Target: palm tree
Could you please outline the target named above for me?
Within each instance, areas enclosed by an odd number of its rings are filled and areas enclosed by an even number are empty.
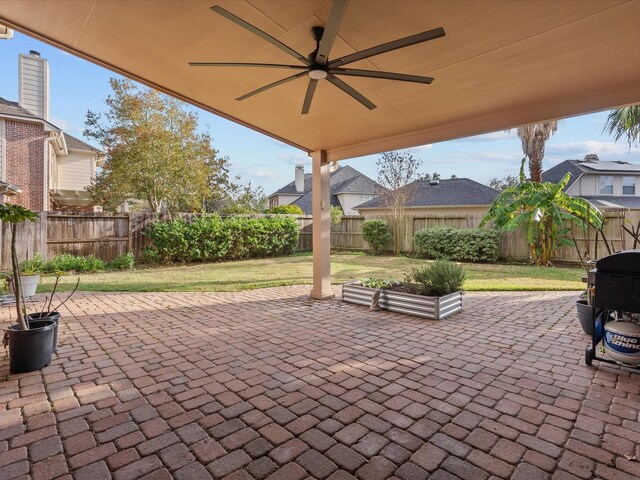
[[[529,162],[530,181],[535,182],[542,182],[542,160],[544,156],[545,144],[552,134],[556,132],[558,123],[556,120],[527,125],[517,128],[517,134],[521,141],[523,151]]]
[[[609,134],[613,134],[616,142],[624,136],[626,136],[630,149],[633,144],[640,144],[640,105],[635,105],[621,108],[611,111],[607,118],[603,131],[608,131]]]

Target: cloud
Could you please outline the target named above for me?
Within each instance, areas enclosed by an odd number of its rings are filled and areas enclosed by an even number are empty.
[[[56,117],[51,117],[51,123],[66,132],[70,132],[81,133],[84,131],[84,128],[75,126],[67,121]]]
[[[311,165],[311,159],[308,155],[303,152],[297,152],[293,151],[295,152],[291,152],[281,153],[276,155],[276,159],[281,162],[294,166],[300,163],[307,165]]]
[[[571,155],[576,158],[581,158],[590,153],[594,153],[599,155],[619,157],[624,155],[628,157],[629,153],[636,154],[640,153],[640,149],[636,147],[629,150],[627,143],[604,142],[593,140],[587,140],[589,141],[563,143],[561,144],[549,144],[546,149],[546,153],[550,155]],[[602,160],[606,160],[604,157]]]

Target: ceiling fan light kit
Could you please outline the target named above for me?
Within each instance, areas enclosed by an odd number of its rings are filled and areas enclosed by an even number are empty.
[[[267,85],[239,97],[235,100],[241,101],[275,87],[304,76],[309,76],[309,81],[301,113],[308,115],[318,80],[326,80],[369,109],[375,109],[376,105],[339,78],[337,76],[353,76],[425,84],[429,84],[435,79],[428,77],[389,72],[343,68],[342,66],[378,55],[445,36],[445,30],[440,27],[366,49],[329,61],[329,54],[336,37],[348,4],[348,0],[334,0],[326,27],[316,26],[311,29],[311,34],[316,43],[316,49],[307,57],[300,54],[275,38],[219,6],[212,6],[211,10],[263,39],[299,61],[302,65],[292,65],[257,63],[209,62],[190,62],[189,66],[202,67],[249,67],[300,70],[300,72]]]

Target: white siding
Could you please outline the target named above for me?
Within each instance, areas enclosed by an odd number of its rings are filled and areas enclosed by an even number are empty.
[[[353,208],[368,201],[378,196],[374,194],[362,194],[346,193],[342,193],[337,195],[345,215],[358,215],[360,214]]]
[[[579,180],[572,185],[567,191],[570,195],[577,195],[588,196],[599,195],[599,177],[596,175],[586,174],[581,176]]]
[[[6,145],[5,120],[0,117],[0,180],[4,181],[6,177]]]
[[[301,197],[303,195],[276,195],[270,200],[273,200],[273,205],[271,201],[270,202],[270,206],[281,206],[288,205],[292,203]]]
[[[19,104],[21,106],[40,118],[49,119],[49,69],[48,62],[44,59],[31,55],[19,55],[19,74],[20,78],[19,87]]]
[[[57,190],[62,190],[83,191],[86,187],[90,185],[91,180],[95,175],[95,155],[89,152],[80,152],[72,151],[66,156],[61,156],[57,158],[57,182],[55,182]]]

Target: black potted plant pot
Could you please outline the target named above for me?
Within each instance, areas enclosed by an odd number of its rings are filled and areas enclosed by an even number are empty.
[[[9,347],[10,373],[24,373],[39,370],[51,364],[53,339],[56,323],[52,320],[34,320],[30,322],[30,328],[27,330],[20,329],[19,325],[12,325],[8,331],[9,341]]]
[[[592,306],[588,305],[586,299],[576,300],[576,306],[578,318],[580,322],[582,328],[585,333],[589,335],[593,335],[593,326],[594,322],[593,317],[593,310]]]
[[[57,339],[58,335],[59,321],[61,317],[59,313],[54,311],[55,312],[44,312],[32,313],[28,314],[30,328],[33,321],[42,320],[50,320],[55,322],[55,327],[53,336],[52,347],[52,353],[57,353]]]

